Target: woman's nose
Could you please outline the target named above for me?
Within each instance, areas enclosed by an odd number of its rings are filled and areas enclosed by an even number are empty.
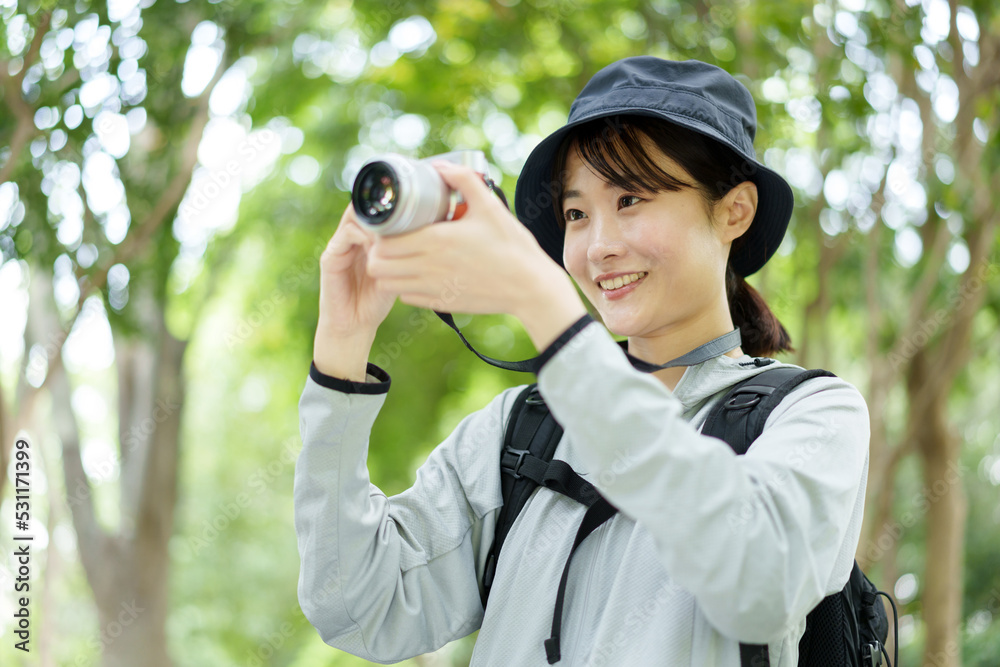
[[[590,242],[588,248],[588,260],[597,264],[611,257],[620,256],[625,252],[626,246],[621,237],[617,226],[604,221],[599,222],[595,220],[592,224]]]

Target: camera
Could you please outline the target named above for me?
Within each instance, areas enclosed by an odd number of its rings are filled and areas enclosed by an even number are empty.
[[[476,150],[458,150],[418,160],[394,153],[378,155],[365,162],[355,179],[352,189],[352,201],[357,219],[362,226],[379,235],[393,235],[415,230],[434,222],[456,220],[465,213],[466,204],[460,193],[450,188],[430,164],[433,160],[444,160],[471,168],[481,175],[484,181],[507,206],[506,198],[489,177],[488,162],[483,152]]]

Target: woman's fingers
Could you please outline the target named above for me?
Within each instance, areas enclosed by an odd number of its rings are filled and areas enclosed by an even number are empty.
[[[405,257],[396,257],[388,258],[378,255],[372,248],[368,255],[366,269],[367,274],[377,280],[388,278],[407,277],[412,277],[424,275],[428,268],[428,262],[423,257],[418,255]]]
[[[460,193],[469,205],[469,210],[462,219],[429,224],[414,231],[397,235],[377,236],[374,242],[374,254],[384,258],[416,257],[422,255],[433,255],[436,259],[454,245],[463,232],[472,230],[459,225],[482,225],[486,221],[501,217],[511,217],[509,212],[485,183],[481,174],[469,168],[444,161],[435,161],[433,165],[447,185]],[[485,242],[486,238],[479,235],[480,240]]]
[[[328,242],[321,259],[321,264],[325,272],[340,272],[357,263],[359,259],[364,262],[364,255],[373,244],[372,235],[359,227],[354,221],[350,206],[342,218],[338,227]]]
[[[397,294],[404,303],[441,310],[446,307],[457,312],[513,312],[513,306],[519,294],[511,285],[518,284],[531,263],[529,258],[533,250],[544,256],[529,232],[521,226],[483,181],[482,175],[466,167],[438,162],[433,164],[448,187],[459,191],[468,203],[468,211],[457,221],[430,224],[414,231],[396,235],[373,235],[363,257],[350,255],[378,293]],[[354,237],[345,230],[345,239]]]
[[[472,169],[442,160],[431,163],[449,187],[460,192],[471,208],[475,208],[487,206],[495,206],[499,201],[484,181],[483,176]]]
[[[379,236],[374,239],[372,245],[368,248],[370,259],[376,256],[386,259],[411,257],[421,255],[432,249],[424,238],[427,231],[436,225],[429,225],[415,231],[397,235]]]
[[[349,205],[333,238],[337,238],[338,233],[347,245],[361,245],[367,247],[371,245],[374,240],[374,235],[361,227],[353,213],[353,208]]]

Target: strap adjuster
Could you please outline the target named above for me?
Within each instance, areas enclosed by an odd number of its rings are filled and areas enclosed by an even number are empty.
[[[506,473],[512,475],[514,479],[520,479],[524,476],[518,473],[526,455],[530,454],[530,450],[522,449],[505,448],[502,456],[506,457],[509,455],[516,455],[517,459],[512,466],[506,465],[502,457],[500,468],[501,468],[501,474]]]
[[[771,395],[774,391],[773,387],[750,384],[739,388],[734,393],[725,404],[725,408],[729,410],[737,410],[750,408],[758,404],[762,400],[765,395]],[[740,399],[744,397],[742,401]]]
[[[528,405],[545,405],[545,402],[540,393],[536,385],[526,398],[525,403]]]
[[[738,392],[729,399],[725,405],[725,409],[730,410],[738,410],[751,408],[759,403],[762,399],[762,395],[749,392]],[[741,396],[750,396],[741,401]]]
[[[876,639],[875,641],[862,645],[862,667],[880,667],[882,664],[882,647],[880,642]]]

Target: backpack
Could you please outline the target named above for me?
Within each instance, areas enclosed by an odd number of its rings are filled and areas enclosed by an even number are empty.
[[[551,637],[544,643],[549,665],[560,661],[561,616],[568,572],[574,553],[583,539],[618,511],[594,487],[581,477],[565,462],[552,458],[564,430],[551,415],[535,384],[530,384],[518,395],[508,419],[501,456],[501,485],[504,504],[499,514],[493,543],[488,553],[483,578],[482,602],[485,609],[502,545],[517,516],[536,487],[542,485],[574,499],[588,507],[566,562],[558,590],[554,611]],[[877,603],[879,594],[890,600],[897,628],[895,604],[887,594],[877,590],[855,561],[850,577],[843,590],[825,598],[807,615],[805,631],[799,642],[799,665],[810,667],[875,667],[890,659],[884,646],[888,635],[888,621],[884,606]],[[835,375],[825,370],[802,370],[796,367],[780,367],[764,371],[733,386],[710,412],[701,433],[723,439],[739,455],[743,455],[761,432],[768,416],[786,395],[802,382],[815,377]],[[768,646],[740,643],[741,667],[769,667]],[[772,360],[754,359],[756,366],[768,365]],[[898,664],[898,647],[891,665]]]

